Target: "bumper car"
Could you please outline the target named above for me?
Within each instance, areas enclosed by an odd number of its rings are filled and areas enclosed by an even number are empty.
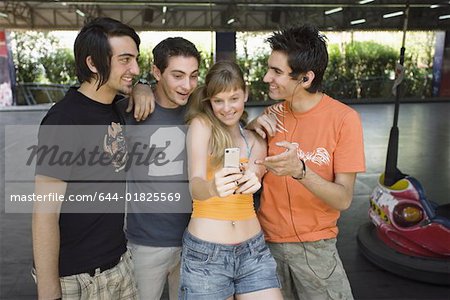
[[[372,221],[361,226],[358,233],[358,244],[364,256],[376,265],[395,274],[412,279],[440,285],[450,285],[450,204],[439,205],[427,199],[422,186],[419,181],[412,177],[406,176],[390,186],[383,185],[385,175],[381,175],[378,183],[370,197],[369,219]]]
[[[377,228],[378,237],[386,244],[397,251],[406,255],[440,258],[450,258],[450,204],[440,206],[428,200],[425,195],[422,187],[417,179],[407,176],[388,188],[380,183],[374,190],[370,198],[369,218]]]
[[[403,66],[405,49],[404,45],[408,19],[408,5],[405,12],[403,39],[399,63],[396,69],[396,78],[393,89],[396,96],[393,125],[390,132],[387,153],[385,169],[370,197],[369,217],[371,221],[360,226],[357,237],[358,245],[363,255],[373,263],[381,268],[398,275],[408,278],[429,283],[441,285],[450,285],[450,204],[438,205],[426,198],[424,189],[418,180],[411,176],[403,174],[397,167],[399,130],[398,125],[400,87],[404,72]]]

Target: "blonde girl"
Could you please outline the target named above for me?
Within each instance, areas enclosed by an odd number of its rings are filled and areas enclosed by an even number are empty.
[[[190,126],[187,135],[187,145],[190,188],[193,199],[193,211],[190,223],[183,237],[183,242],[180,290],[180,299],[281,299],[280,285],[276,272],[276,264],[265,242],[253,205],[253,195],[261,186],[261,178],[265,171],[263,167],[255,165],[255,160],[263,160],[266,155],[266,142],[253,133],[242,128],[242,120],[248,93],[241,69],[234,62],[217,62],[206,75],[205,85],[198,88],[191,96],[187,114],[187,121]],[[240,148],[241,167],[223,167],[223,159],[225,148]]]

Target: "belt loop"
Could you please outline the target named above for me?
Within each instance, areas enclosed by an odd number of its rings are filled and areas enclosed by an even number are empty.
[[[256,254],[260,253],[264,248],[266,246],[264,238],[263,237],[262,242],[262,244],[260,240],[259,242],[254,244],[252,248],[255,253]]]
[[[219,250],[220,250],[218,245],[214,245],[213,255],[212,256],[211,261],[215,261],[218,256],[219,252]]]
[[[256,249],[254,248],[256,248],[253,242],[250,242],[246,245],[250,248],[249,249],[251,256],[255,256],[257,253]]]
[[[248,242],[248,246],[251,254],[252,256],[256,255],[259,251],[260,241],[260,236],[259,234],[253,238]]]

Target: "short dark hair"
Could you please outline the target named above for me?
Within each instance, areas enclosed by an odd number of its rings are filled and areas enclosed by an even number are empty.
[[[201,59],[200,54],[195,45],[191,42],[181,37],[173,37],[171,38],[167,38],[162,41],[157,45],[154,48],[152,52],[153,54],[153,62],[156,67],[163,73],[166,68],[167,68],[169,59],[171,57],[177,56],[192,57],[196,58],[199,65]]]
[[[76,67],[76,74],[80,83],[86,82],[90,82],[94,76],[94,74],[89,68],[86,63],[86,59],[89,55],[98,72],[98,89],[108,81],[111,69],[111,64],[112,50],[108,38],[116,36],[128,36],[132,38],[136,44],[138,50],[139,52],[140,39],[134,29],[118,21],[111,18],[101,17],[103,18],[95,18],[84,26],[78,34],[74,44],[74,52]]]
[[[307,24],[300,26],[292,27],[273,33],[273,35],[267,39],[273,51],[280,51],[286,53],[288,57],[288,64],[292,71],[289,75],[297,81],[300,74],[310,71],[314,71],[315,77],[307,91],[313,93],[318,91],[321,87],[324,73],[328,63],[328,55],[326,41],[325,42],[326,37],[320,33],[316,27]]]

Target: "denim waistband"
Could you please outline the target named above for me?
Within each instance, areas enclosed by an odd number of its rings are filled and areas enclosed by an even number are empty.
[[[237,244],[225,244],[215,243],[203,240],[198,238],[194,236],[186,229],[183,236],[183,244],[191,248],[201,251],[205,253],[216,253],[220,251],[226,252],[230,252],[234,253],[238,255],[249,250],[252,252],[257,250],[265,245],[264,236],[263,232],[261,231],[257,234],[249,239]]]

